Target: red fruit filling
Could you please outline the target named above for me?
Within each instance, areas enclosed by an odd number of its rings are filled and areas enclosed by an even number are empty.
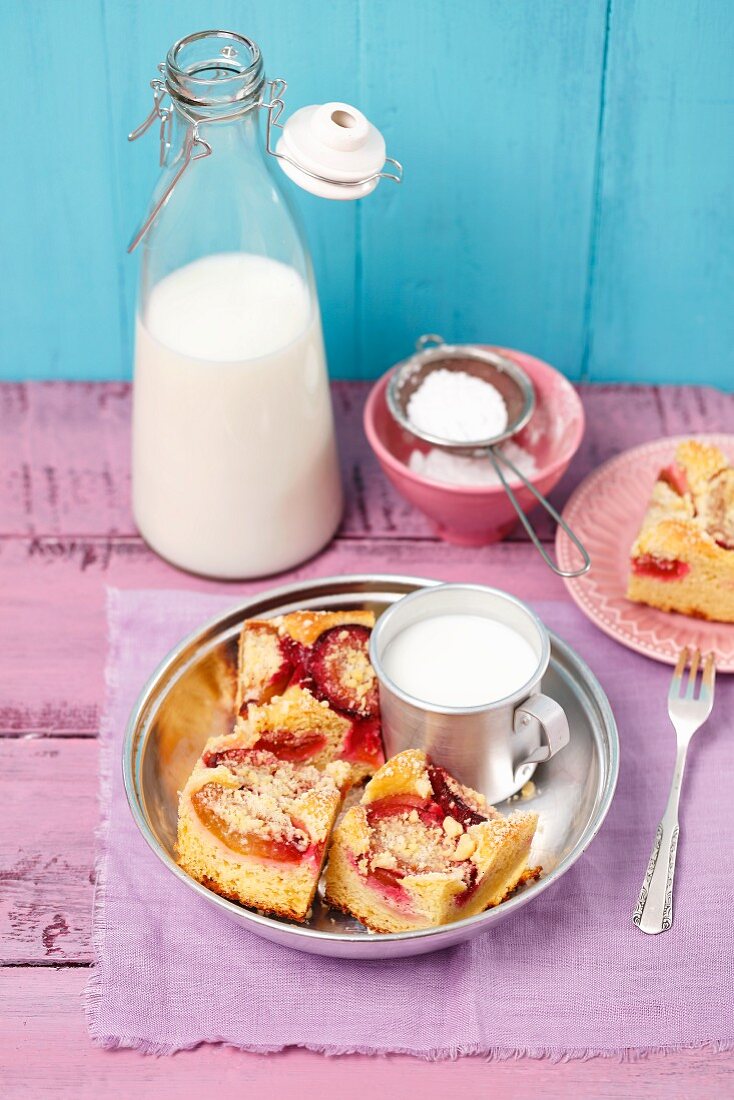
[[[384,754],[380,730],[380,721],[378,717],[370,717],[363,719],[355,719],[350,731],[345,739],[341,757],[349,762],[375,765],[380,766],[384,761]]]
[[[369,875],[383,886],[389,889],[402,889],[401,885],[405,872],[399,869],[378,868],[370,869]]]
[[[387,796],[365,806],[369,826],[373,828],[382,820],[388,817],[416,811],[425,827],[441,828],[444,818],[449,815],[462,822],[466,826],[487,820],[462,801],[455,787],[455,781],[441,768],[429,764],[429,772],[434,792],[434,798],[425,799],[413,793],[401,793]],[[404,867],[399,864],[395,868],[372,867],[368,873],[385,891],[392,892],[398,890],[402,893],[402,880],[406,874],[415,873],[408,867]],[[478,886],[478,871],[472,861],[466,861],[455,866],[462,867],[465,887],[457,899],[457,904],[463,905],[472,897]]]
[[[444,817],[449,816],[454,818],[467,828],[471,825],[480,824],[488,819],[473,809],[462,799],[458,784],[445,770],[439,766],[429,764],[428,769],[430,781],[433,789],[435,801],[440,807]]]
[[[267,751],[282,761],[295,762],[302,762],[310,759],[326,745],[326,739],[324,735],[316,731],[297,734],[285,730],[264,732],[252,748],[237,747],[204,754],[203,762],[206,767],[214,768],[221,764],[234,767],[246,761],[254,751]]]
[[[221,819],[207,803],[202,789],[193,794],[192,801],[202,824],[229,848],[239,854],[282,862],[298,862],[314,853],[315,846],[311,845],[305,851],[299,848],[295,842],[275,839],[248,833],[238,833],[222,828]]]
[[[685,470],[675,462],[661,469],[658,475],[658,480],[662,481],[668,485],[673,491],[682,497],[688,490],[688,485]]]
[[[440,829],[447,814],[445,807],[437,801],[423,799],[414,794],[403,793],[387,796],[368,805],[366,809],[368,824],[372,827],[387,817],[416,811],[425,826]],[[389,891],[402,890],[402,880],[406,874],[413,873],[410,868],[399,865],[393,868],[372,867],[368,874],[385,889]],[[457,900],[457,904],[463,905],[474,893],[477,887],[478,872],[476,867],[471,861],[467,861],[463,871],[466,887]],[[466,817],[473,812],[463,803]],[[455,808],[450,812],[457,818],[459,809]]]
[[[315,693],[338,709],[358,718],[368,718],[376,715],[378,711],[378,690],[376,678],[369,660],[368,649],[371,630],[357,623],[328,628],[318,637],[311,650],[308,668],[315,686]]]
[[[679,560],[661,559],[649,554],[644,554],[632,559],[631,563],[633,572],[637,575],[650,577],[664,581],[680,580],[690,572],[690,565]]]
[[[478,870],[476,866],[473,862],[469,861],[468,866],[464,873],[464,880],[466,884],[466,889],[456,897],[455,904],[460,907],[466,904],[475,893],[479,885],[478,878]]]
[[[311,679],[307,669],[309,651],[304,645],[287,635],[279,637],[282,649],[291,667],[291,683],[303,684]]]
[[[251,749],[242,747],[236,747],[214,752],[205,753],[202,759],[205,766],[209,768],[214,768],[222,764],[226,766],[236,766],[247,761],[252,751]]]
[[[424,823],[429,824],[441,824],[445,815],[437,803],[421,798],[417,795],[408,793],[402,793],[388,796],[370,803],[366,807],[368,823],[371,827],[378,821],[386,817],[407,813],[416,810]]]
[[[295,734],[289,731],[270,731],[261,735],[257,743],[257,748],[272,752],[280,761],[301,762],[309,759],[322,750],[326,743],[326,738],[323,734],[316,731],[309,731],[299,734]]]

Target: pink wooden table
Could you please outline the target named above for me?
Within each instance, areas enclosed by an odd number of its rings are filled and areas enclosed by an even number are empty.
[[[734,1055],[702,1051],[623,1062],[602,1059],[559,1064],[523,1059],[489,1064],[477,1058],[429,1064],[405,1057],[328,1059],[299,1050],[264,1057],[208,1047],[164,1060],[129,1052],[105,1053],[89,1044],[80,1000],[91,963],[90,923],[94,834],[97,817],[97,729],[104,696],[105,586],[189,588],[230,592],[233,599],[271,583],[219,584],[185,576],[156,558],[137,535],[130,512],[128,450],[130,391],[125,384],[50,384],[0,385],[0,809],[0,1095],[5,1097],[53,1095],[162,1097],[206,1094],[215,1081],[221,1094],[302,1098],[379,1093],[452,1096],[472,1090],[494,1097],[663,1097],[734,1096]],[[366,571],[411,573],[461,580],[469,562],[474,576],[527,598],[564,598],[564,592],[522,537],[482,550],[459,550],[433,540],[425,523],[397,499],[378,471],[362,436],[360,414],[367,387],[360,383],[338,383],[334,389],[349,507],[339,536],[319,558],[277,583],[300,576]],[[707,388],[604,387],[582,389],[589,425],[579,456],[554,496],[558,504],[590,469],[623,448],[664,434],[734,430],[734,397]]]

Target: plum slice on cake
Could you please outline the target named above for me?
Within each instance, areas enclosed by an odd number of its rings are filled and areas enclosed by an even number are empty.
[[[694,440],[688,440],[678,445],[673,462],[659,473],[641,529],[632,547],[627,593],[628,599],[667,611],[673,611],[714,621],[734,622],[734,471],[719,448]]]
[[[313,766],[286,761],[265,750],[222,745],[231,738],[211,739],[180,795],[177,846],[180,866],[192,877],[214,891],[242,905],[301,922],[307,919],[322,869],[333,824],[349,782],[350,766],[345,762],[331,762],[321,772]]]
[[[506,818],[487,803],[481,794],[463,786],[443,769],[432,764],[421,750],[407,750],[390,759],[367,784],[360,803],[347,811],[334,828],[326,876],[326,899],[329,904],[353,916],[374,932],[399,932],[439,925],[472,916],[501,903],[520,883],[538,877],[540,870],[528,868],[528,858],[537,822],[537,814],[518,812]]]
[[[268,620],[246,620],[240,634],[237,686],[238,719],[234,730],[243,744],[268,750],[283,760],[308,761],[320,769],[336,758],[350,763],[352,783],[372,774],[384,761],[380,725],[377,681],[369,660],[368,647],[375,616],[369,611],[324,612],[304,610]]]

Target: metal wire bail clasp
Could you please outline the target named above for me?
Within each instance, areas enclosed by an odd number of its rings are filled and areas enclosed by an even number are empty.
[[[160,119],[160,129],[159,133],[160,141],[159,166],[163,168],[171,142],[171,134],[173,114],[173,105],[163,106],[161,101],[169,94],[164,81],[159,78],[154,78],[150,83],[154,98],[153,106],[149,114],[143,122],[128,135],[128,141],[133,142],[146,133],[156,119]],[[163,63],[158,65],[159,72],[163,74],[165,67]]]
[[[192,125],[185,138],[180,164],[162,194],[153,205],[128,246],[127,250],[130,254],[138,246],[172,193],[183,174],[192,162],[209,156],[212,152],[211,145],[199,134],[198,121],[191,119]],[[144,121],[128,135],[128,141],[134,141],[147,132],[157,118],[160,122],[160,139],[159,166],[164,167],[171,142],[171,132],[173,112],[172,104],[163,107],[162,101],[169,93],[163,80],[156,78],[150,82],[153,90],[154,102],[151,111]],[[161,63],[158,70],[163,74],[165,66]]]
[[[270,95],[268,102],[261,102],[262,108],[267,112],[266,133],[266,149],[269,154],[280,159],[271,144],[272,132],[272,127],[283,128],[279,120],[285,108],[283,96],[287,88],[287,83],[282,77],[267,83]]]

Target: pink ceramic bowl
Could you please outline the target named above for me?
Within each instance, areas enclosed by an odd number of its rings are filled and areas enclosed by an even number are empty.
[[[412,470],[408,465],[410,453],[416,449],[427,451],[428,447],[400,427],[389,413],[386,402],[386,388],[392,372],[388,372],[375,385],[369,394],[364,413],[364,426],[368,440],[384,472],[399,493],[428,517],[440,538],[459,545],[478,546],[504,539],[515,526],[518,519],[502,485],[460,486],[434,480]],[[530,479],[535,488],[546,496],[561,478],[578,448],[584,431],[584,411],[576,391],[565,377],[545,362],[515,350],[493,348],[519,364],[533,381],[536,397],[536,407],[530,422],[513,440],[534,456],[537,471]],[[529,512],[537,502],[529,490],[512,485],[523,511]]]

